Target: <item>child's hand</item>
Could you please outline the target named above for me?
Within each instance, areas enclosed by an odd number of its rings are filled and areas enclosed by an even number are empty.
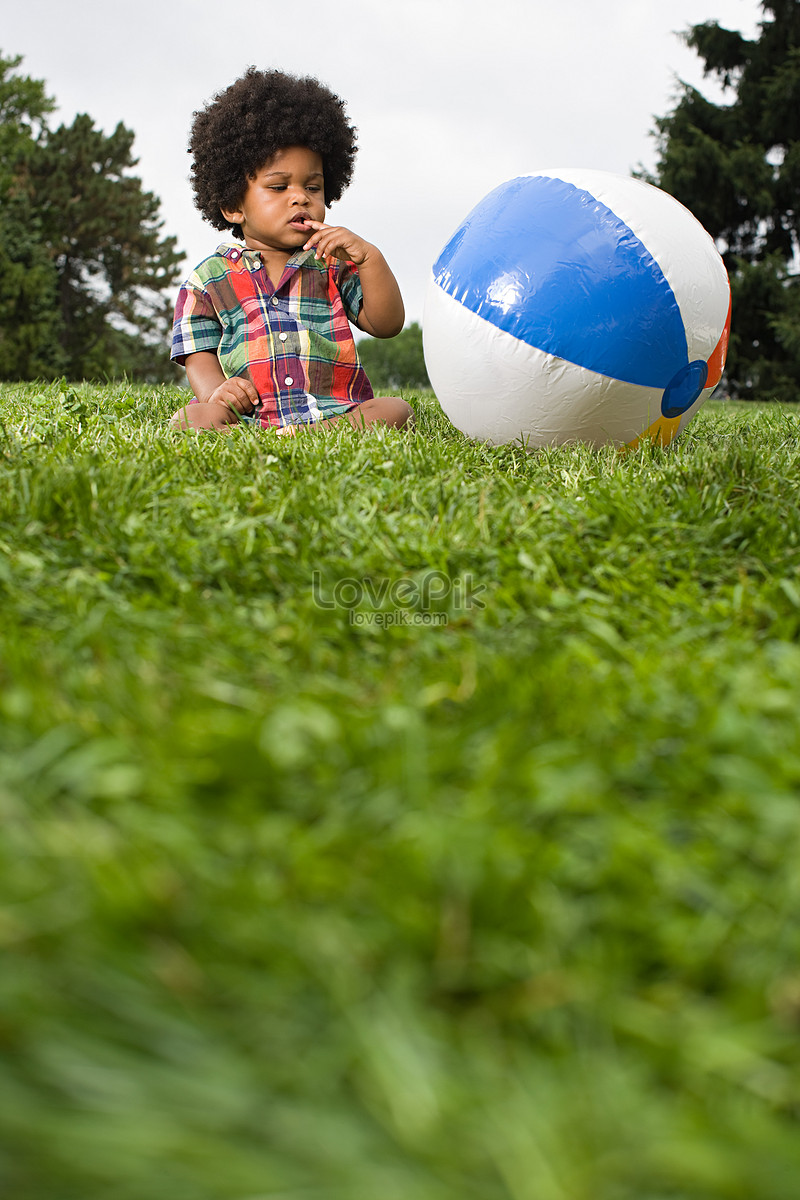
[[[361,309],[356,323],[360,329],[376,337],[393,337],[403,328],[404,307],[397,283],[380,250],[344,227],[333,227],[306,218],[306,223],[316,231],[306,242],[304,249],[313,249],[321,261],[331,257],[351,261],[358,267],[363,297]]]
[[[316,256],[322,260],[332,257],[351,261],[360,267],[366,261],[373,247],[363,239],[344,227],[332,227],[306,217],[306,224],[317,230],[304,246],[304,250],[314,249]]]
[[[258,393],[252,382],[239,376],[234,376],[224,380],[207,398],[207,403],[222,403],[239,413],[251,413],[259,401]]]

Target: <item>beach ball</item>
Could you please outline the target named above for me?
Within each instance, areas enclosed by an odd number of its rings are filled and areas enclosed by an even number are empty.
[[[711,237],[689,211],[666,192],[640,180],[597,170],[544,170],[507,181],[488,194],[457,228],[435,263],[426,296],[423,325],[424,356],[432,386],[449,420],[466,435],[497,445],[520,440],[530,448],[576,442],[630,447],[645,437],[666,445],[683,430],[721,380],[730,330],[730,287],[726,269]]]

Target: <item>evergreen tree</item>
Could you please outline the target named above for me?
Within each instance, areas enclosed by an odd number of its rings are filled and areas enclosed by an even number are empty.
[[[53,109],[53,101],[47,97],[42,83],[14,74],[21,58],[5,58],[0,55],[0,378],[30,378],[60,373],[59,321],[56,305],[56,270],[42,238],[39,216],[32,211],[30,173],[32,162],[41,149],[46,117]]]
[[[134,135],[120,123],[109,137],[96,128],[88,115],[78,115],[69,127],[62,125],[50,133],[32,171],[37,210],[57,274],[61,345],[71,377],[95,377],[126,370],[136,374],[155,375],[157,355],[163,356],[163,335],[172,310],[161,294],[175,282],[182,256],[175,252],[175,237],[160,237],[159,202],[151,193],[144,192],[139,179],[126,173],[137,163],[132,154]]]
[[[731,276],[733,292],[733,326],[726,372],[734,395],[757,399],[800,400],[800,278],[797,271],[800,248],[800,0],[762,0],[764,19],[753,41],[712,21],[691,27],[685,39],[703,60],[705,75],[715,77],[722,86],[725,103],[715,105],[694,88],[683,83],[675,110],[656,122],[659,155],[655,182],[686,205],[716,239]]]
[[[8,103],[0,111],[0,269],[9,268],[9,285],[0,288],[0,375],[7,378],[65,374],[73,378],[93,378],[121,374],[150,379],[167,377],[170,370],[165,340],[172,308],[164,294],[176,281],[181,260],[173,237],[162,237],[158,201],[130,171],[137,164],[132,152],[134,134],[120,123],[110,136],[97,129],[89,115],[78,115],[70,125],[49,130],[45,119],[53,107],[40,82],[12,74],[21,60],[0,58],[0,104],[5,95]]]

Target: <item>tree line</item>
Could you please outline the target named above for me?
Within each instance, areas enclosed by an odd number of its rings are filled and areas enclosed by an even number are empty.
[[[121,375],[150,380],[169,377],[167,338],[182,259],[174,237],[164,236],[158,199],[134,176],[133,132],[120,123],[108,136],[84,113],[53,129],[47,122],[55,107],[42,82],[18,73],[21,58],[0,56],[0,379],[101,378]],[[646,177],[684,203],[700,220],[718,244],[732,280],[734,314],[726,377],[732,395],[743,398],[798,401],[800,392],[800,0],[762,0],[763,21],[752,40],[713,21],[692,26],[684,37],[703,61],[704,73],[720,82],[724,100],[716,105],[691,85],[681,84],[674,109],[656,120],[657,165]],[[427,387],[420,326],[413,324],[393,341],[361,341],[362,358],[376,388]]]

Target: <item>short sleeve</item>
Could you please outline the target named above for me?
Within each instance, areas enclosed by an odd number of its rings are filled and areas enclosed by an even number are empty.
[[[363,293],[357,267],[353,262],[345,262],[340,269],[337,280],[337,284],[348,320],[356,325],[363,303]]]
[[[183,365],[187,355],[201,351],[210,351],[216,353],[222,339],[222,326],[210,300],[201,286],[196,286],[191,278],[181,287],[176,304],[172,340],[171,359]]]

